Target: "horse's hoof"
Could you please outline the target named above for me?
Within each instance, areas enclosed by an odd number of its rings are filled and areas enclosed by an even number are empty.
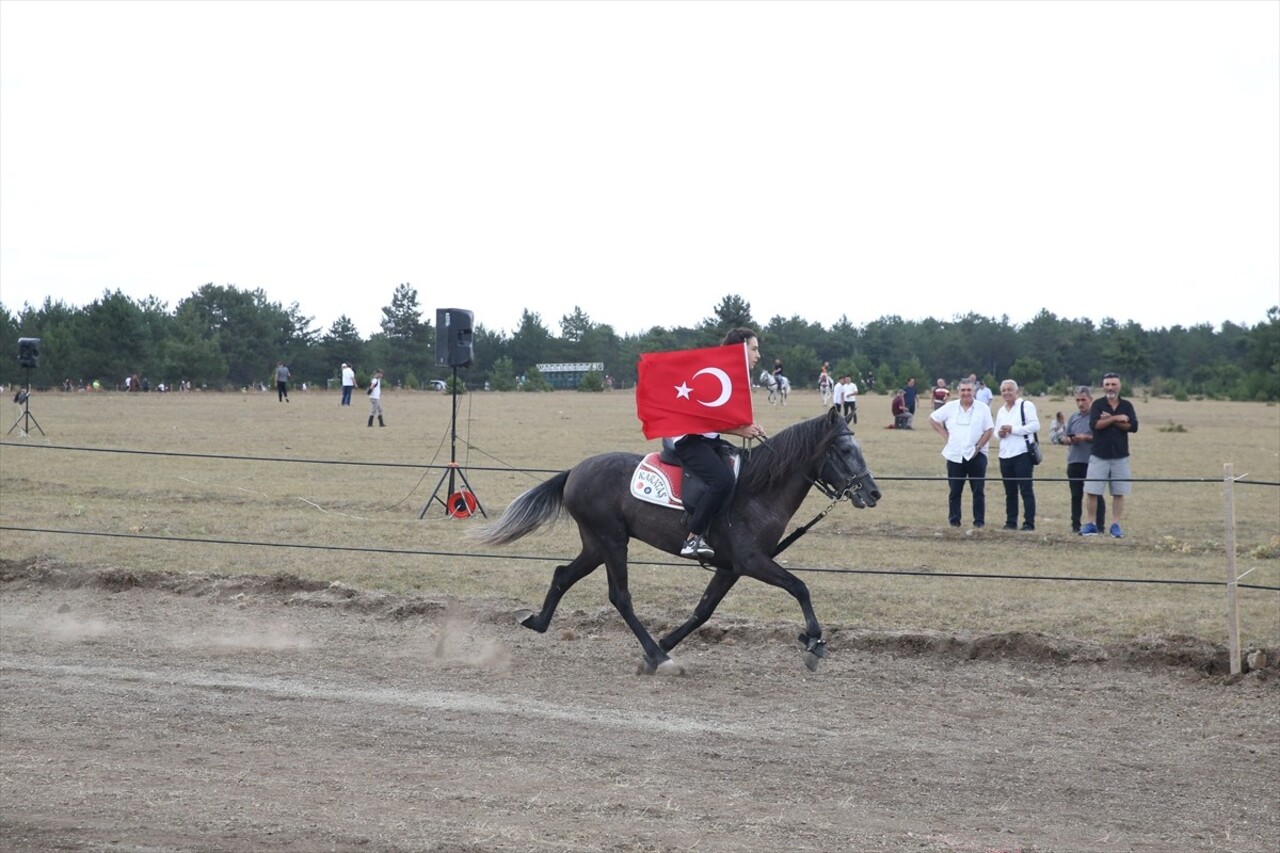
[[[816,671],[819,663],[826,653],[826,640],[819,637],[811,637],[805,634],[799,634],[798,641],[805,651],[804,661],[807,668],[812,672]]]
[[[683,676],[685,672],[683,666],[668,657],[656,665],[648,659],[642,659],[637,669],[637,675]]]
[[[514,614],[517,622],[520,625],[527,628],[532,628],[531,623],[536,614],[532,611],[527,609],[520,609]]]
[[[657,666],[657,674],[663,676],[683,676],[685,673],[684,667],[672,659],[669,658]]]

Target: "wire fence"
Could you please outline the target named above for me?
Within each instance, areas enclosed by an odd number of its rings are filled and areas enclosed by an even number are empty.
[[[405,549],[175,536],[0,525],[0,530],[14,532],[263,548],[277,548],[413,556],[565,562],[569,557],[544,555],[422,549]],[[879,568],[855,568],[800,566],[791,564],[787,570],[797,573],[967,579],[1013,581],[1191,586],[1222,586],[1222,581],[1166,578],[1086,577],[1067,575],[1014,574]],[[405,469],[448,472],[452,466],[444,465],[184,452],[0,442],[0,447],[16,447],[77,452],[177,458],[200,458],[239,462]],[[563,469],[519,468],[508,466],[468,466],[468,470],[543,475],[557,474]],[[1177,478],[1134,478],[1131,482],[1215,484],[1223,482],[1220,478],[1181,477]],[[947,477],[927,476],[881,476],[876,479],[883,482],[947,482]],[[631,565],[664,566],[701,570],[700,566],[688,561],[632,560]],[[1280,488],[1280,482],[1235,479],[1234,486]],[[1280,592],[1280,586],[1237,582],[1237,588]],[[1034,477],[1037,482],[1071,482],[1067,477]]]

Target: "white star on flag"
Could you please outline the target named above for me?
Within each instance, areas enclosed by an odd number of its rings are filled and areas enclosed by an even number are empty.
[[[678,399],[682,398],[689,399],[692,389],[687,384],[687,382],[682,381],[681,385],[675,387]]]

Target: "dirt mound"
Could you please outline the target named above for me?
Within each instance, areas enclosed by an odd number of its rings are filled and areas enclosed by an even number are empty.
[[[53,589],[99,588],[114,593],[136,590],[153,590],[176,595],[289,606],[333,608],[397,621],[442,615],[446,610],[468,609],[479,623],[508,621],[512,608],[509,604],[489,601],[461,602],[362,590],[337,582],[320,581],[283,573],[269,576],[134,572],[116,567],[100,568],[61,564],[45,558],[22,561],[0,560],[0,586],[7,588],[47,587]],[[1147,636],[1132,644],[1105,644],[1020,631],[983,635],[875,630],[831,625],[827,633],[831,648],[908,656],[925,656],[965,660],[1008,660],[1050,665],[1117,665],[1185,670],[1211,676],[1226,676],[1229,671],[1229,651],[1225,646],[1192,636]],[[694,634],[701,641],[714,644],[763,644],[794,641],[797,635],[795,624],[760,624],[719,618]],[[612,607],[564,610],[556,615],[557,628],[568,636],[593,636],[625,630]],[[1264,650],[1271,665],[1252,674],[1267,680],[1274,673],[1280,650]],[[676,619],[659,619],[651,626],[659,636],[680,624]]]

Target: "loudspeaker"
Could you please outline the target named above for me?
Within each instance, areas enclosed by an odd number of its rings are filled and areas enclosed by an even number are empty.
[[[35,368],[39,366],[41,338],[20,338],[18,342],[18,356],[19,366],[25,368]]]
[[[465,309],[447,308],[436,310],[436,363],[441,366],[462,367],[470,367],[474,360],[473,341],[473,312]]]

